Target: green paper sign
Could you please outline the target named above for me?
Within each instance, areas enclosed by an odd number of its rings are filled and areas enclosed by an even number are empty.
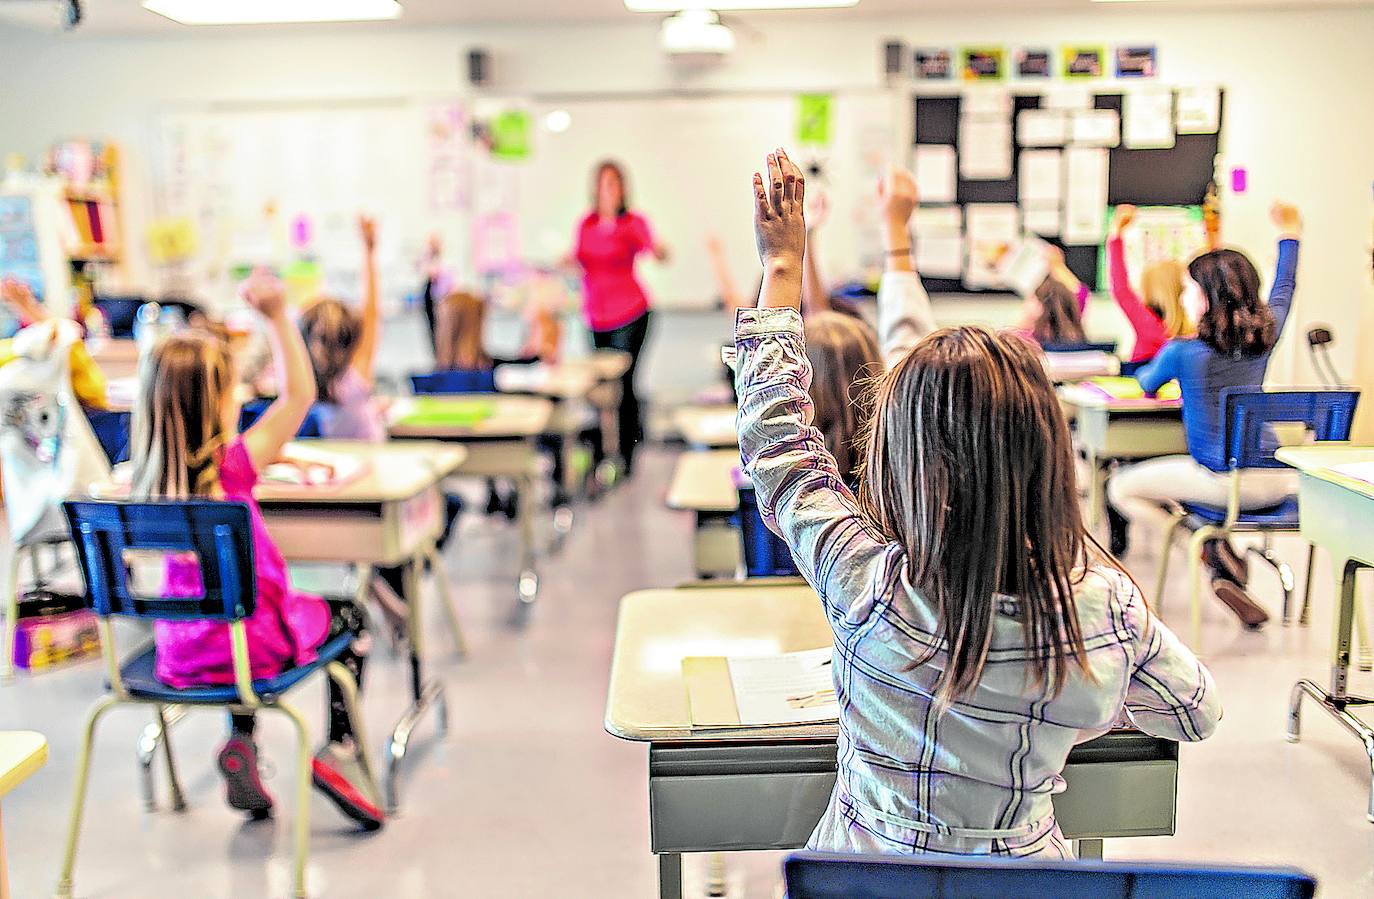
[[[529,157],[531,124],[529,114],[522,110],[508,110],[495,115],[490,124],[491,154],[493,158],[508,161],[523,161]]]
[[[800,94],[798,99],[797,135],[799,144],[822,146],[829,145],[831,140],[832,96],[828,94]]]

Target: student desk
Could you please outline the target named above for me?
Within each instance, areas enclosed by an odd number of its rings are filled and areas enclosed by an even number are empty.
[[[738,508],[738,495],[733,478],[734,471],[741,465],[738,449],[718,450],[689,450],[678,457],[666,500],[669,509],[694,512],[696,521],[693,546],[694,566],[698,577],[732,577],[738,572],[741,562],[741,536],[732,519]]]
[[[137,376],[139,353],[137,342],[130,338],[111,338],[101,341],[91,341],[87,347],[93,359],[107,379],[116,379]]]
[[[511,478],[519,490],[518,518],[521,542],[521,554],[518,590],[517,618],[533,602],[538,592],[539,580],[535,564],[533,511],[535,477],[538,466],[537,438],[548,430],[553,404],[545,398],[500,394],[468,394],[424,397],[425,417],[417,417],[414,401],[399,401],[390,408],[389,436],[399,439],[419,439],[461,443],[467,452],[466,458],[454,473],[460,476],[486,478]],[[491,414],[475,417],[468,414],[474,405],[488,407]],[[446,422],[443,413],[446,408],[455,412],[452,421]]]
[[[1329,691],[1309,679],[1297,681],[1290,697],[1287,737],[1292,743],[1300,739],[1300,713],[1303,696],[1311,697],[1360,741],[1374,766],[1374,729],[1353,715],[1350,708],[1374,704],[1374,699],[1350,695],[1347,688],[1350,663],[1352,626],[1357,610],[1357,577],[1360,569],[1374,567],[1374,484],[1332,471],[1332,466],[1353,463],[1374,463],[1374,446],[1361,447],[1347,445],[1298,446],[1279,448],[1276,457],[1299,471],[1300,528],[1303,539],[1325,548],[1331,557],[1338,583],[1340,600],[1335,620],[1333,653]],[[1374,781],[1372,777],[1367,817],[1374,824]]]
[[[0,801],[46,763],[48,752],[46,739],[39,733],[28,731],[0,731]],[[9,887],[2,814],[0,816],[0,899],[10,899],[11,895]]]
[[[678,408],[673,415],[674,425],[686,443],[691,447],[703,449],[735,447],[738,443],[735,422],[737,407],[733,405],[694,406]]]
[[[1188,452],[1182,422],[1181,401],[1152,399],[1109,399],[1100,392],[1076,383],[1058,387],[1058,395],[1069,417],[1076,419],[1079,444],[1083,447],[1090,472],[1088,504],[1090,526],[1096,526],[1100,521],[1105,501],[1105,482],[1107,465],[1114,461],[1133,461]]]
[[[760,654],[795,651],[829,645],[833,638],[817,596],[808,586],[756,585],[684,588],[635,592],[621,600],[604,728],[617,738],[649,743],[649,808],[652,851],[659,856],[660,898],[681,897],[681,854],[691,852],[791,849],[804,844],[827,804],[835,778],[837,726],[834,722],[782,727],[692,730],[680,663],[686,656]],[[1063,835],[1078,842],[1080,857],[1100,856],[1102,838],[1173,834],[1176,821],[1177,744],[1132,731],[1117,731],[1074,748],[1064,773],[1069,789],[1053,800]]]

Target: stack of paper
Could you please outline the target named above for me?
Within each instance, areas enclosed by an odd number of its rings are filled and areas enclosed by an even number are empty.
[[[304,486],[333,487],[348,483],[358,478],[364,472],[367,463],[355,455],[324,450],[296,443],[289,445],[284,452],[281,460],[265,467],[262,480],[277,483]]]
[[[833,684],[830,646],[816,649],[775,655],[740,657],[693,657],[682,660],[682,669],[693,727],[784,726],[837,720],[839,710]]]

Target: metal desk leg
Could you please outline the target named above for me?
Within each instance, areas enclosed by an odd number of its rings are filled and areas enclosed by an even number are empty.
[[[1073,846],[1076,857],[1081,860],[1103,860],[1104,843],[1103,839],[1081,839],[1073,841]]]
[[[659,899],[682,899],[682,856],[677,853],[659,853],[658,857],[659,867]]]
[[[415,557],[406,563],[403,576],[408,612],[407,636],[410,649],[411,678],[414,701],[395,725],[387,750],[387,772],[385,786],[387,813],[394,814],[398,807],[398,788],[397,783],[399,767],[406,754],[413,730],[432,706],[437,712],[437,728],[440,736],[446,735],[448,730],[448,709],[442,685],[437,679],[424,680],[422,671],[423,645],[423,628],[421,610],[420,570],[421,560]]]
[[[536,569],[534,539],[534,480],[528,473],[517,479],[519,497],[518,520],[520,531],[520,570],[518,578],[518,601],[515,613],[517,620],[522,620],[525,613],[536,598],[539,587],[539,577]]]
[[[454,605],[450,581],[440,552],[436,546],[431,548],[427,555],[427,560],[441,605],[445,612],[458,653],[463,656],[467,656],[467,645],[457,610]]]
[[[1105,498],[1105,472],[1095,450],[1086,447],[1085,452],[1085,459],[1089,470],[1088,511],[1088,528],[1093,529],[1100,526]]]
[[[1314,700],[1362,743],[1370,762],[1370,793],[1366,812],[1367,820],[1374,824],[1374,729],[1353,715],[1349,708],[1374,704],[1374,699],[1350,695],[1347,690],[1351,650],[1351,634],[1356,607],[1357,575],[1360,568],[1365,566],[1355,560],[1346,560],[1340,582],[1340,599],[1335,626],[1335,652],[1331,672],[1330,692],[1324,691],[1314,682],[1306,679],[1297,682],[1291,692],[1288,720],[1287,738],[1289,742],[1298,742],[1301,732],[1301,706],[1304,695]]]

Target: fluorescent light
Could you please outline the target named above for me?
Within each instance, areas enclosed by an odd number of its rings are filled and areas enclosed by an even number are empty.
[[[397,18],[403,10],[397,0],[143,0],[142,5],[145,9],[185,25],[233,25],[387,20]]]
[[[624,0],[626,8],[631,12],[674,13],[686,10],[705,9],[721,11],[759,10],[787,10],[854,7],[860,0]]]
[[[569,112],[564,109],[556,109],[549,112],[545,119],[545,126],[550,132],[557,133],[561,133],[567,131],[572,122],[572,118]]]

